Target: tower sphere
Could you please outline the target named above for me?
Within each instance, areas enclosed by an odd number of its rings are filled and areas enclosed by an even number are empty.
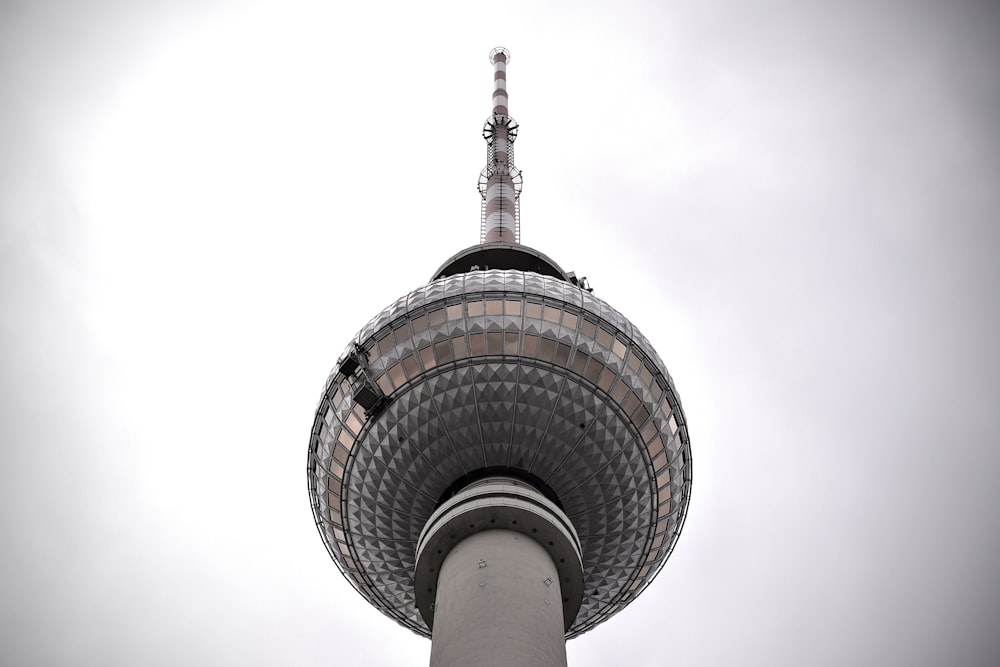
[[[652,345],[629,320],[546,256],[515,241],[482,243],[460,252],[445,262],[428,283],[406,294],[377,314],[349,343],[328,378],[316,412],[309,445],[308,484],[314,518],[329,553],[350,583],[375,607],[418,634],[431,636],[438,567],[450,549],[478,531],[501,528],[532,538],[545,548],[561,579],[566,638],[585,632],[625,607],[650,583],[671,553],[683,524],[690,496],[691,454],[686,420],[673,381]],[[496,227],[511,235],[520,227],[498,214]],[[496,180],[482,190],[505,186]]]

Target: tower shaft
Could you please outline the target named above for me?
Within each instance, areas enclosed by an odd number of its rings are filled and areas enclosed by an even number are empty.
[[[489,477],[471,484],[449,499],[429,518],[418,542],[415,581],[418,608],[432,629],[431,667],[566,667],[565,634],[578,613],[583,587],[582,562],[578,538],[569,519],[561,509],[530,484],[507,477]]]
[[[489,530],[467,537],[450,551],[441,568],[435,608],[430,667],[567,667],[560,583],[553,559],[540,544],[523,534],[508,530]]]

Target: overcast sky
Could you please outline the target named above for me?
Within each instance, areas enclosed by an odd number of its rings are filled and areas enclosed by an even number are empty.
[[[693,500],[677,550],[650,588],[620,615],[568,645],[571,667],[606,665],[1000,665],[1000,354],[1000,9],[992,2],[814,1],[605,3],[429,3],[29,1],[0,2],[0,345],[0,662],[11,665],[425,665],[431,645],[382,616],[353,592],[324,551],[309,510],[304,469],[312,416],[327,373],[353,333],[393,299],[424,283],[442,260],[478,240],[478,174],[486,162],[480,127],[491,108],[491,47],[507,46],[511,114],[521,123],[516,163],[525,172],[521,239],[582,276],[647,335],[673,374],[689,420],[694,458]]]

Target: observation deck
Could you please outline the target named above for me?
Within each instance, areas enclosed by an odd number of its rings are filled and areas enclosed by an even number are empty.
[[[418,543],[427,522],[446,499],[457,480],[500,474],[539,482],[571,521],[579,539],[583,568],[582,598],[578,612],[567,626],[567,638],[583,633],[623,608],[651,582],[673,549],[684,521],[690,495],[691,457],[686,421],[672,379],[651,344],[624,316],[592,293],[559,277],[515,269],[488,269],[446,275],[403,296],[374,317],[351,342],[328,378],[312,429],[308,465],[309,493],[316,522],[330,555],[353,586],[378,609],[420,635],[430,636],[430,629],[418,609],[414,580]]]

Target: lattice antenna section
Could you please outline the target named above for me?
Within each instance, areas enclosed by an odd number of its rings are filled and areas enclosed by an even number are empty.
[[[481,219],[481,243],[499,242],[520,243],[519,199],[522,186],[522,174],[514,165],[513,145],[517,135],[518,126],[515,120],[508,115],[508,99],[506,85],[506,66],[510,59],[509,51],[499,46],[490,53],[490,61],[494,66],[493,112],[483,125],[483,136],[487,143],[487,163],[479,178],[479,190],[482,198]]]

